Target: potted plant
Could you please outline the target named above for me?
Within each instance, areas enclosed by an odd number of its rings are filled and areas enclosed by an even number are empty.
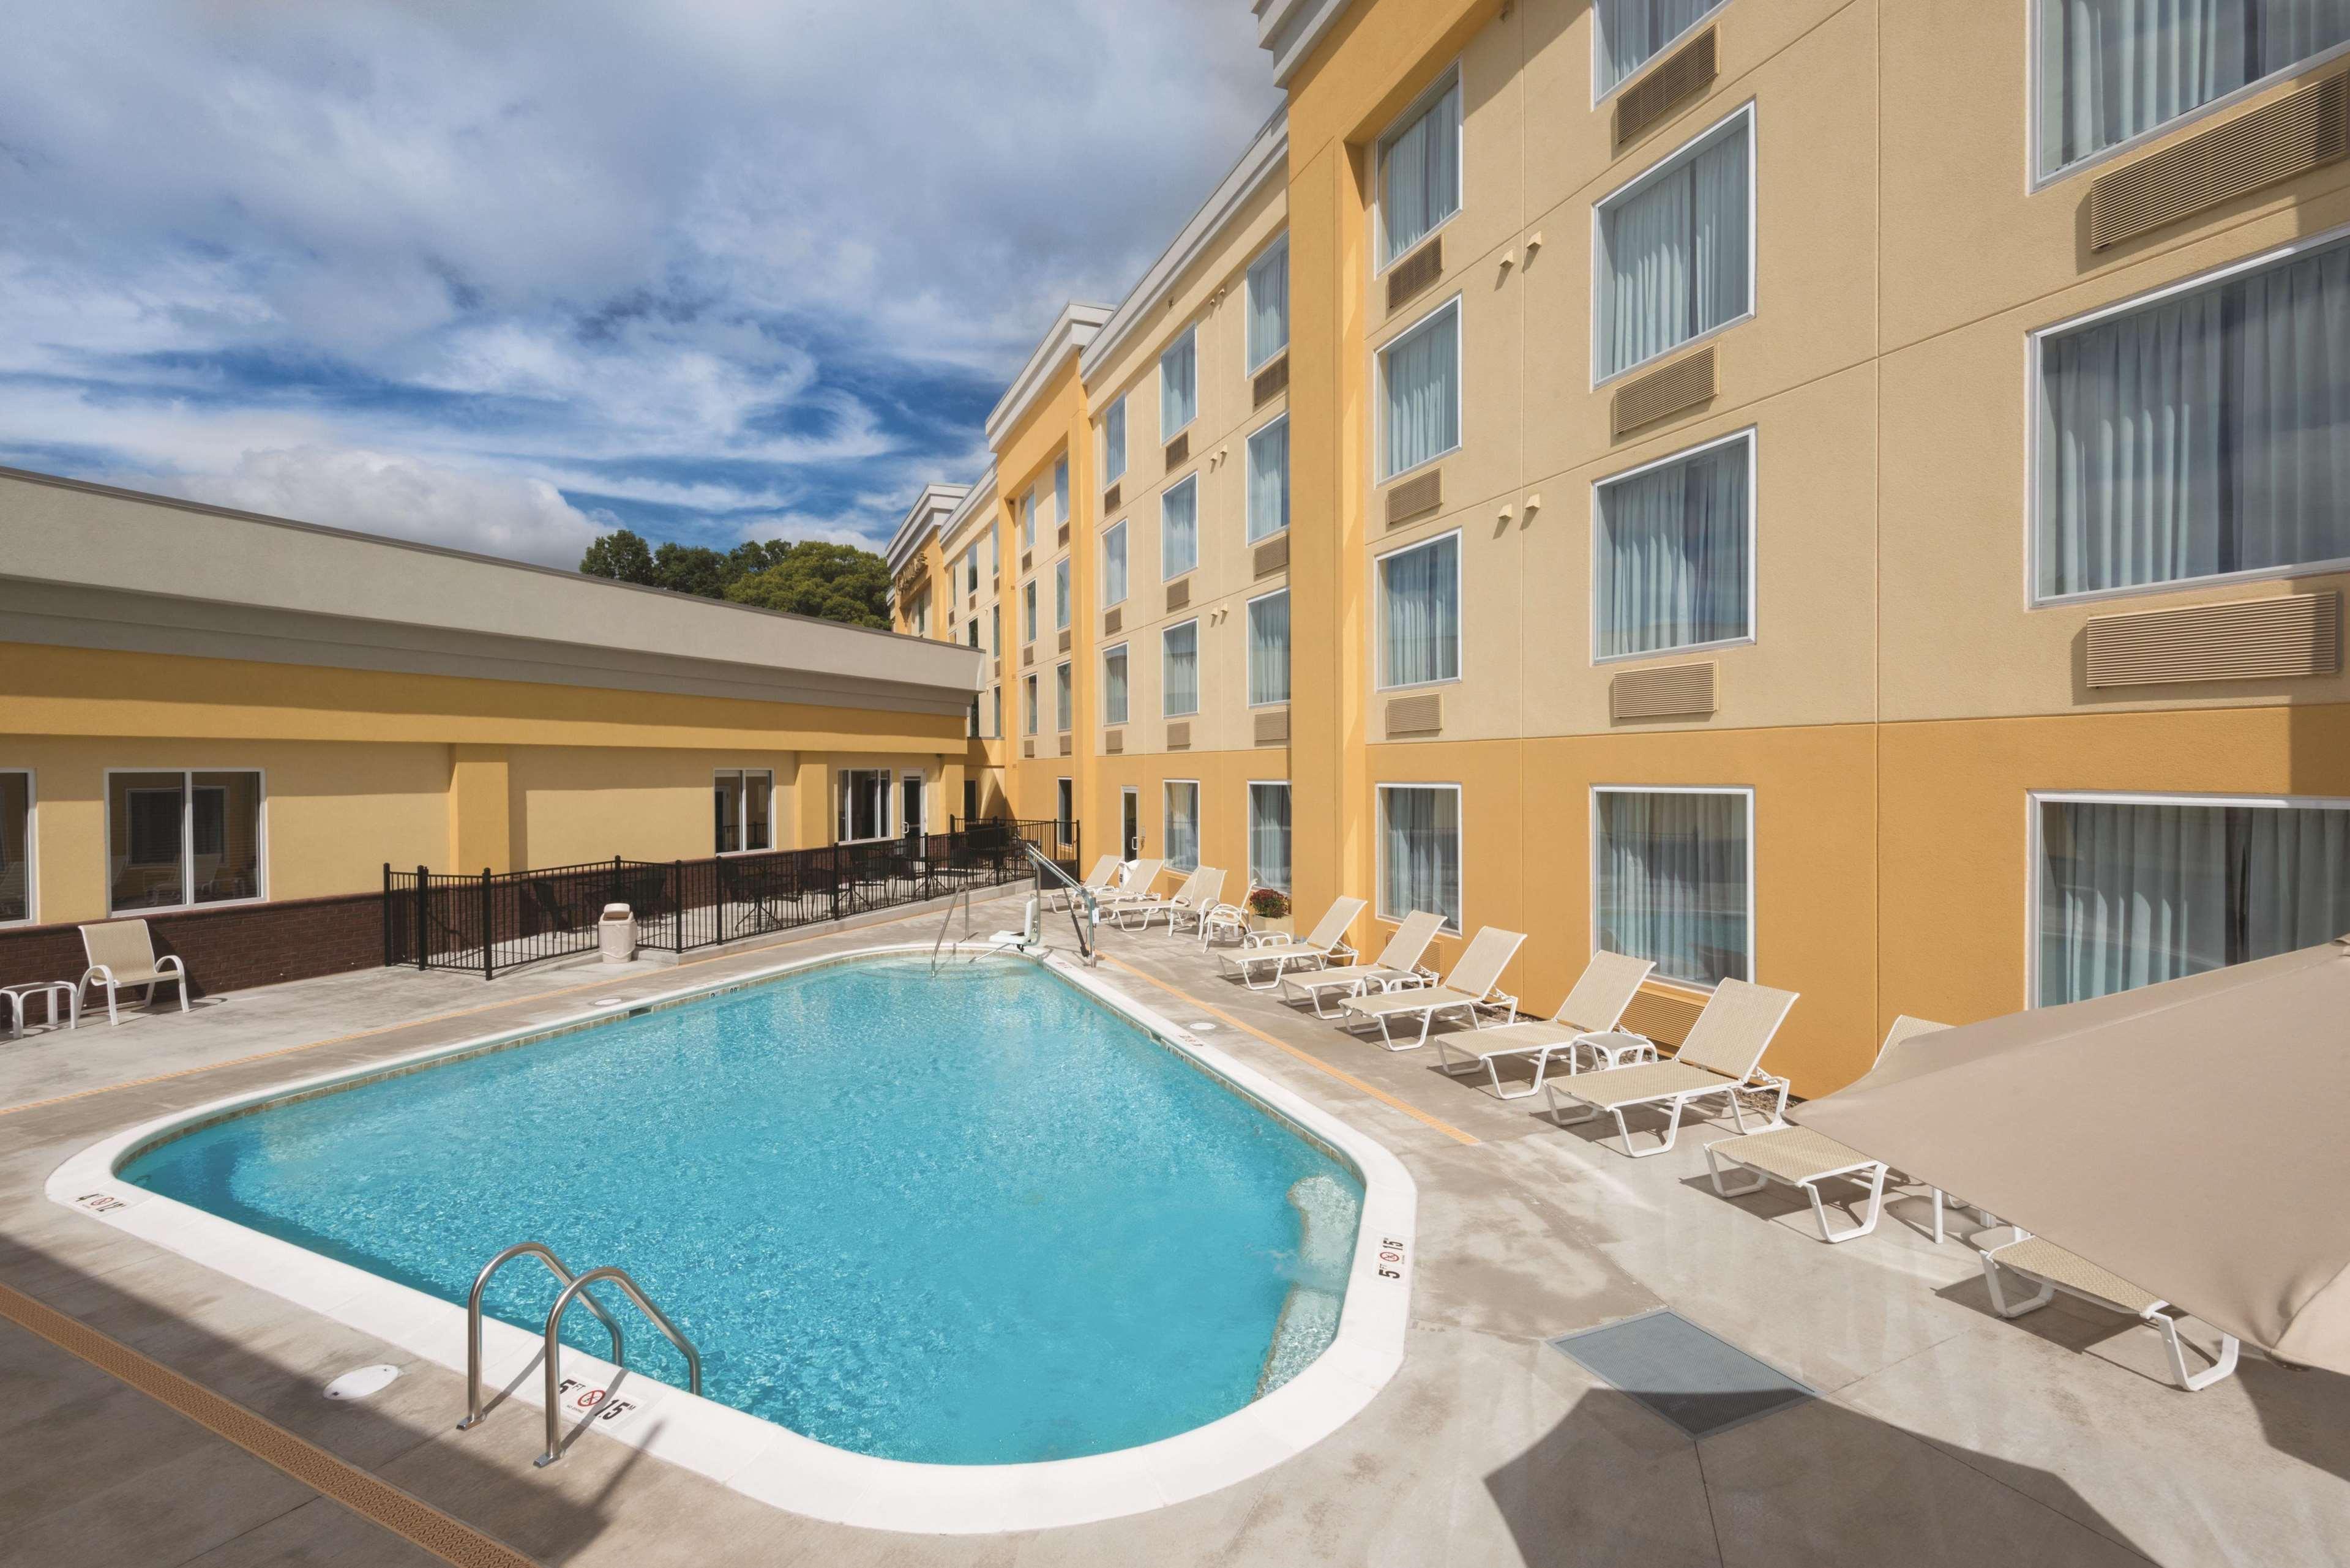
[[[1252,926],[1256,930],[1292,931],[1293,905],[1288,896],[1277,888],[1260,887],[1252,889],[1246,900]]]

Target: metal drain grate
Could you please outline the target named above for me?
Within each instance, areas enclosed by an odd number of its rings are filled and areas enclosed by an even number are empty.
[[[1629,1320],[1549,1340],[1550,1345],[1695,1438],[1703,1438],[1816,1397],[1816,1392],[1667,1309]]]

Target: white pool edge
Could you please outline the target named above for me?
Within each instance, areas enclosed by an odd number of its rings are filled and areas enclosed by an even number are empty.
[[[1328,1349],[1284,1386],[1221,1419],[1156,1442],[1080,1459],[990,1467],[920,1464],[855,1454],[634,1372],[614,1391],[635,1407],[593,1434],[627,1443],[776,1507],[837,1524],[904,1532],[957,1534],[1044,1529],[1136,1514],[1210,1493],[1261,1474],[1330,1436],[1369,1404],[1402,1366],[1416,1238],[1416,1184],[1385,1147],[1056,953],[1045,967],[1341,1156],[1361,1177],[1365,1199],[1339,1327]],[[137,1124],[77,1152],[50,1174],[44,1190],[52,1200],[272,1294],[380,1337],[461,1376],[466,1369],[466,1309],[120,1179],[116,1170],[150,1144],[204,1122],[435,1063],[859,958],[929,953],[925,944],[889,944],[801,959],[229,1096]],[[488,1420],[542,1428],[538,1335],[484,1319],[484,1380],[494,1393],[530,1369]],[[616,1368],[567,1346],[563,1373],[610,1388]],[[579,1268],[624,1260],[572,1259]]]

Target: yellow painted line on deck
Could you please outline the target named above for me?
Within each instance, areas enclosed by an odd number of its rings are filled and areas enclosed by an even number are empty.
[[[1305,1051],[1287,1044],[1165,981],[1159,980],[1105,953],[1101,961],[1180,1000],[1186,1004],[1246,1033],[1326,1074],[1388,1106],[1465,1145],[1478,1145],[1481,1139],[1422,1111],[1398,1097]]]

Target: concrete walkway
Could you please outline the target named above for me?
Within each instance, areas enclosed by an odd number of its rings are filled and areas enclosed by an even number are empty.
[[[1786,1195],[1722,1201],[1704,1183],[1701,1127],[1670,1155],[1636,1162],[1534,1116],[1539,1099],[1503,1104],[1432,1072],[1432,1050],[1392,1055],[1220,979],[1191,941],[1108,933],[1105,977],[1388,1144],[1420,1184],[1419,1255],[1406,1366],[1366,1413],[1306,1454],[1239,1486],[1142,1517],[1021,1536],[938,1538],[851,1531],[785,1514],[592,1433],[557,1468],[536,1470],[536,1423],[507,1419],[460,1437],[461,1379],[369,1336],[226,1279],[47,1201],[40,1182],[71,1150],[128,1123],[225,1094],[567,1012],[585,995],[639,995],[795,956],[931,934],[935,913],[875,931],[825,936],[653,974],[552,974],[442,993],[380,974],[316,982],[296,1001],[318,1043],[296,1051],[295,1003],[257,992],[226,998],[213,1018],[164,1016],[118,1031],[121,1079],[178,1075],[67,1099],[0,1076],[0,1097],[56,1102],[0,1113],[0,1282],[62,1311],[544,1563],[616,1564],[1508,1563],[1777,1564],[2277,1564],[2334,1562],[2350,1532],[2350,1381],[2249,1358],[2240,1376],[2191,1397],[2156,1382],[2153,1336],[2091,1309],[2064,1304],[2012,1324],[1991,1314],[1972,1250],[1922,1236],[1923,1199],[1904,1199],[1872,1238],[1829,1249]],[[0,1563],[412,1563],[431,1558],[52,1344],[0,1322],[0,1428],[15,1462],[0,1485]],[[1697,1442],[1546,1345],[1546,1339],[1666,1305],[1807,1384],[1824,1397]],[[317,1389],[334,1373],[382,1360],[408,1374],[366,1404],[328,1405]],[[408,998],[420,1023],[349,1026]]]

